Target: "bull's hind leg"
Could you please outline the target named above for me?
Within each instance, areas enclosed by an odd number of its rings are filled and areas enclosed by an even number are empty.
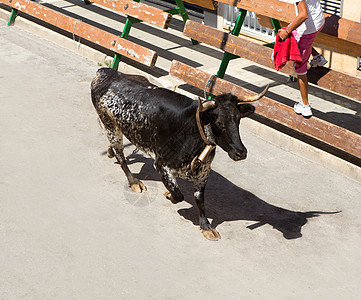
[[[123,150],[124,150],[123,141],[123,136],[122,132],[118,129],[110,130],[106,128],[106,133],[108,138],[110,142],[110,146],[108,147],[107,154],[109,158],[113,158],[115,156],[117,160],[121,166],[126,176],[128,181],[128,185],[133,191],[138,192],[146,191],[145,185],[132,174],[127,165]]]

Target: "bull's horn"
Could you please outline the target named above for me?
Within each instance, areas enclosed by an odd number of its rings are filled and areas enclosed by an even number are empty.
[[[201,103],[199,107],[199,111],[202,112],[203,112],[211,108],[214,108],[216,106],[216,102],[212,100],[208,100],[210,101],[199,102]]]
[[[263,97],[267,92],[269,88],[269,85],[267,85],[263,91],[257,95],[249,97],[241,98],[239,98],[239,104],[243,102],[251,102],[256,101]]]

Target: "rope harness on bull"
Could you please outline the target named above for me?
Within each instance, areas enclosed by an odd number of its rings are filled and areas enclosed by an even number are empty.
[[[200,112],[204,103],[208,100],[204,100],[199,97],[198,98],[198,105],[196,113],[196,121],[198,129],[202,139],[206,145],[202,152],[199,156],[196,156],[193,160],[191,164],[191,168],[193,172],[197,170],[201,164],[205,164],[208,159],[210,154],[216,147],[216,145],[212,144],[207,138],[202,127],[200,119]],[[211,75],[208,80],[204,90],[204,98],[206,99],[208,98],[207,91],[213,79],[217,75]]]

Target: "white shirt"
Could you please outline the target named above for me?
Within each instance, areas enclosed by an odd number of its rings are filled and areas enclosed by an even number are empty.
[[[296,3],[303,1],[305,2],[309,18],[296,29],[299,34],[310,34],[318,31],[323,26],[325,22],[323,12],[321,7],[320,0],[293,0],[291,1],[295,4],[296,14],[297,16],[298,14],[298,9]]]

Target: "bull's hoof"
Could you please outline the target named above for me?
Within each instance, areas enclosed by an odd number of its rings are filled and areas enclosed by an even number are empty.
[[[163,193],[164,196],[174,204],[178,203],[183,201],[183,198],[181,197],[178,199],[172,195],[169,191],[167,191]]]
[[[209,230],[202,230],[202,232],[205,238],[212,241],[216,241],[220,239],[221,239],[221,237],[219,233],[215,229],[211,229]]]
[[[108,158],[110,158],[110,159],[115,157],[115,154],[112,147],[110,146],[108,146],[107,153]]]
[[[132,190],[133,191],[138,193],[142,193],[143,191],[147,191],[147,190],[146,186],[140,181],[138,179],[135,183],[129,184],[129,186]]]

